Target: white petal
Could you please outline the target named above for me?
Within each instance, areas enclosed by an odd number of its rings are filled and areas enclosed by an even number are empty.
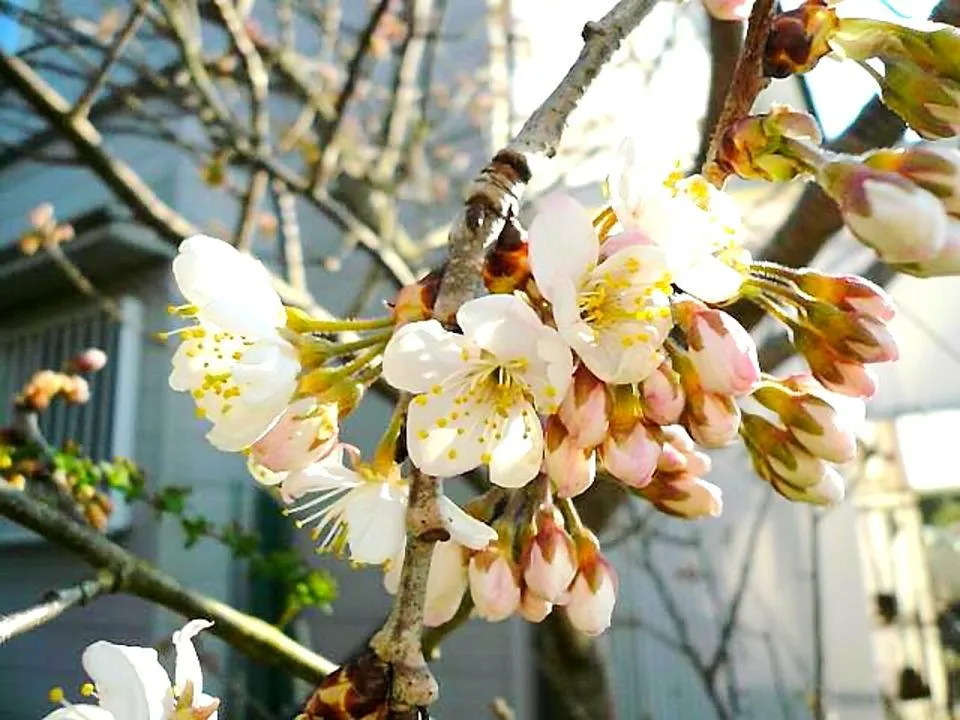
[[[539,419],[530,405],[517,404],[512,410],[501,431],[502,439],[495,441],[490,450],[490,482],[503,487],[513,488],[525,486],[539,473],[543,458],[543,432]]]
[[[741,273],[712,255],[706,255],[697,262],[677,269],[672,276],[673,281],[678,287],[706,302],[713,303],[723,302],[735,296],[739,291],[743,283],[744,277]]]
[[[206,436],[209,442],[215,447],[226,452],[238,452],[248,447],[269,431],[282,414],[285,403],[276,402],[245,412],[246,407],[236,404],[230,415],[223,417],[215,423]]]
[[[461,306],[457,313],[457,321],[467,339],[473,344],[491,353],[500,360],[506,361],[520,357],[528,357],[535,352],[537,340],[543,329],[547,329],[531,307],[517,296],[503,294],[496,294],[473,299]]]
[[[406,324],[396,331],[385,349],[383,361],[383,375],[387,382],[395,388],[415,393],[424,393],[458,373],[463,372],[466,366],[463,356],[467,349],[467,342],[463,336],[446,331],[436,319]]]
[[[310,492],[320,492],[339,488],[346,490],[356,487],[364,482],[360,475],[342,464],[342,448],[338,448],[328,456],[304,469],[291,473],[282,481],[281,492],[285,502],[289,503]]]
[[[62,707],[55,710],[42,718],[42,720],[124,720],[115,716],[105,708],[84,704],[76,704],[69,707]]]
[[[286,405],[296,387],[296,379],[300,369],[299,361],[293,347],[287,341],[278,337],[274,340],[265,340],[256,343],[243,352],[233,371],[234,380],[243,388],[243,400],[247,402],[257,402],[280,397]]]
[[[118,645],[104,641],[98,641],[87,647],[82,656],[82,666],[97,687],[99,705],[120,720],[162,720],[164,699],[170,688],[170,682],[166,672],[159,663],[156,649]]]
[[[456,389],[451,389],[440,394],[426,394],[417,396],[410,405],[407,418],[407,445],[412,462],[425,473],[441,477],[448,477],[466,472],[480,465],[482,455],[485,450],[484,445],[480,440],[484,430],[483,422],[495,413],[494,408],[472,402],[464,405],[455,405]]]
[[[436,543],[433,551],[427,584],[424,613],[424,624],[429,627],[436,627],[452,619],[460,605],[468,587],[468,573],[463,551],[460,545],[453,541]]]
[[[360,563],[381,564],[393,558],[404,546],[406,535],[406,526],[405,522],[407,502],[406,494],[399,488],[388,483],[367,482],[351,492],[345,503],[344,519],[347,524],[347,534],[352,561]]]
[[[532,273],[540,291],[547,300],[553,301],[555,287],[561,283],[579,284],[583,276],[597,261],[599,250],[599,242],[587,211],[573,198],[559,194],[546,198],[529,228],[529,258]]]
[[[214,625],[212,621],[204,619],[195,619],[190,621],[179,630],[173,633],[172,640],[176,654],[174,686],[178,695],[182,693],[187,683],[192,683],[194,694],[200,694],[203,690],[203,682],[201,665],[195,648],[193,644],[193,638],[202,631]]]
[[[493,528],[468,514],[453,501],[445,496],[440,496],[440,510],[445,526],[451,535],[451,539],[462,545],[475,550],[481,550],[497,538],[497,533]]]
[[[227,243],[208,236],[199,235],[189,238],[180,244],[178,256],[173,261],[174,276],[181,291],[188,300],[199,308],[202,315],[227,330],[257,337],[263,336],[285,324],[285,312],[279,297],[273,288],[269,273],[259,261],[238,251]]]
[[[571,384],[574,366],[573,357],[567,344],[555,330],[549,329],[550,333],[541,333],[537,343],[536,355],[541,362],[531,364],[523,379],[529,384],[534,397],[534,403],[538,411],[543,414],[551,414],[557,411]]]

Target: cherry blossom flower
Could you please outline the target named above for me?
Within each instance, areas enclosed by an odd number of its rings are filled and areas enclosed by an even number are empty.
[[[175,354],[169,384],[175,390],[190,393],[196,403],[198,415],[211,421],[214,425],[206,437],[221,450],[236,451],[247,448],[267,433],[287,407],[294,391],[300,366],[293,346],[277,331],[285,325],[285,309],[271,284],[269,274],[262,264],[224,242],[208,236],[196,235],[182,242],[173,269],[178,286],[190,304],[173,310],[180,316],[196,320],[196,324],[175,332],[181,335],[182,342]]]
[[[619,250],[598,264],[600,245],[590,217],[581,205],[568,196],[556,195],[544,202],[529,229],[529,253],[532,272],[539,291],[553,306],[553,315],[559,333],[593,374],[604,382],[618,384],[640,382],[654,370],[663,359],[660,348],[672,324],[669,309],[670,278],[662,251],[654,246],[632,245]]]
[[[571,353],[557,332],[543,324],[532,309],[516,296],[494,295],[471,300],[458,309],[457,320],[463,335],[446,331],[436,319],[411,323],[399,328],[386,347],[383,363],[384,378],[393,386],[416,394],[408,410],[407,443],[411,461],[425,473],[444,477],[460,474],[483,464],[490,466],[490,482],[506,487],[521,487],[538,475],[543,457],[543,433],[538,413],[555,413],[568,388],[573,369]]]
[[[86,648],[81,659],[84,669],[93,682],[98,705],[64,703],[63,707],[45,716],[44,720],[175,720],[184,716],[201,720],[216,720],[219,700],[204,693],[201,666],[192,640],[201,631],[213,625],[211,621],[198,619],[191,621],[173,634],[173,643],[176,653],[175,669],[173,683],[159,661],[156,649],[115,644],[105,641],[95,642]]]
[[[512,556],[512,547],[494,543],[471,557],[468,568],[469,586],[477,615],[490,622],[498,622],[504,620],[519,608],[521,597],[521,574],[520,569]]]
[[[666,158],[640,157],[633,141],[627,138],[620,147],[614,169],[608,179],[610,202],[619,221],[627,231],[639,233],[664,252],[666,266],[673,283],[688,293],[708,302],[720,302],[736,297],[747,273],[750,257],[737,240],[742,218],[734,200],[724,192],[715,188],[699,175],[684,178],[675,161],[667,165]]]
[[[353,470],[343,464],[344,449],[342,445],[320,461],[302,470],[289,474],[280,481],[280,494],[288,504],[304,497],[303,502],[288,510],[301,516],[297,523],[300,527],[312,526],[312,534],[320,547],[339,551],[346,542],[352,562],[368,564],[382,564],[395,558],[402,553],[406,540],[406,512],[410,489],[398,466],[394,464],[386,474],[355,460]],[[444,495],[439,501],[444,522],[453,539],[467,547],[480,549],[497,535],[490,527],[471,517]]]

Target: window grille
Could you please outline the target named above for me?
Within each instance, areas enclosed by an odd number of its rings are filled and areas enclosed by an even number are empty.
[[[135,298],[125,297],[119,302],[124,323],[118,323],[96,306],[87,306],[18,326],[0,326],[0,402],[4,403],[0,417],[9,422],[12,409],[10,400],[36,369],[58,369],[78,351],[91,347],[99,347],[108,354],[108,362],[103,369],[86,377],[90,385],[90,401],[83,405],[68,405],[58,400],[40,415],[40,428],[51,445],[59,448],[68,438],[77,441],[86,453],[97,461],[132,455],[134,448],[134,424],[136,413],[137,382],[142,338],[141,305]],[[0,521],[0,542],[19,542],[37,537],[10,523]],[[111,516],[108,531],[122,530],[129,525],[129,510],[118,497],[113,497],[116,509]]]

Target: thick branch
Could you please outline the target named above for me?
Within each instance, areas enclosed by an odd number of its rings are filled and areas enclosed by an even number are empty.
[[[187,618],[208,618],[215,622],[212,632],[240,651],[259,661],[276,664],[297,677],[316,683],[336,668],[332,662],[300,645],[269,624],[210,597],[187,588],[174,579],[87,526],[74,521],[45,504],[11,488],[1,487],[0,492],[0,514],[41,535],[58,546],[73,552],[95,568],[107,570],[117,578],[113,591],[133,595],[160,605]]]
[[[709,45],[711,61],[711,79],[706,111],[702,122],[700,147],[693,164],[693,171],[698,172],[704,166],[733,77],[735,66],[743,45],[743,27],[741,22],[720,20],[709,15]]]
[[[35,629],[55,619],[72,607],[85,605],[101,595],[112,592],[115,581],[114,575],[108,571],[101,571],[96,578],[85,580],[75,585],[48,593],[41,602],[34,606],[18,612],[0,617],[0,645],[17,636]]]

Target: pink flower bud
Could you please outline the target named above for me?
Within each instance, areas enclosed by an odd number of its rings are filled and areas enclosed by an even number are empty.
[[[821,173],[819,179],[824,188],[839,205],[846,224],[857,238],[875,250],[882,259],[890,263],[924,262],[937,256],[946,242],[948,213],[937,196],[895,173],[875,170],[855,161],[840,161],[828,165]]]
[[[468,569],[469,586],[477,615],[491,622],[496,622],[504,620],[516,611],[521,600],[520,572],[512,557],[511,549],[496,543],[471,556]]]
[[[641,385],[644,417],[659,425],[670,425],[677,422],[683,410],[686,398],[678,375],[673,369],[669,362],[665,361],[657,370],[645,379]]]
[[[64,385],[63,393],[64,397],[68,402],[76,404],[86,404],[90,399],[91,393],[89,384],[85,378],[78,376],[69,376]]]
[[[894,317],[895,311],[892,299],[884,290],[867,279],[854,275],[829,275],[810,269],[798,270],[792,279],[800,290],[841,310],[867,316],[881,322],[888,322]]]
[[[707,448],[719,448],[728,445],[736,440],[741,420],[740,409],[730,396],[705,393],[697,397],[691,398],[683,418],[684,426],[697,443]]]
[[[606,387],[582,364],[575,372],[571,386],[558,411],[559,416],[567,430],[579,447],[592,448],[600,444],[607,432],[608,426],[607,404],[608,406]]]
[[[273,472],[293,471],[305,468],[329,454],[337,444],[338,434],[338,407],[336,403],[317,404],[313,398],[305,398],[295,402],[287,408],[275,425],[251,447],[251,460]]]
[[[713,309],[694,301],[681,301],[674,306],[679,325],[686,335],[688,343],[688,355],[696,370],[703,391],[724,395],[742,396],[750,392],[761,376],[755,343],[747,331],[733,317],[722,311]]]
[[[626,431],[612,431],[605,440],[600,451],[602,464],[608,472],[622,482],[633,487],[642,487],[649,482],[657,465],[661,450],[660,446],[642,422],[636,422],[632,428]]]
[[[577,538],[579,569],[571,587],[565,608],[566,613],[573,627],[588,635],[597,636],[610,626],[617,593],[617,576],[612,566],[600,553],[596,539],[591,535],[584,535]]]
[[[815,484],[805,488],[799,488],[784,480],[775,476],[771,478],[771,484],[777,492],[787,499],[792,501],[827,506],[833,505],[843,500],[845,493],[843,478],[835,468],[827,466],[826,471],[821,479]]]
[[[740,21],[745,20],[749,17],[753,4],[753,0],[702,0],[704,6],[711,15],[719,20],[728,21]]]
[[[827,473],[829,467],[825,461],[810,454],[798,446],[787,443],[779,447],[778,455],[771,454],[767,459],[771,468],[777,475],[796,487],[803,489],[814,486],[821,482]]]
[[[451,620],[459,608],[468,587],[467,558],[465,547],[451,540],[437,543],[433,550],[425,595],[424,624],[428,627],[437,627]],[[388,563],[383,585],[390,594],[396,594],[405,553],[401,551],[399,555]]]
[[[553,604],[528,589],[524,589],[518,611],[521,616],[529,622],[538,623],[542,621],[549,615],[553,608]]]
[[[857,430],[865,418],[865,408],[862,400],[840,397],[827,391],[810,376],[796,375],[783,379],[783,385],[793,393],[773,387],[758,392],[755,397],[769,408],[777,412],[796,440],[810,453],[831,462],[842,463],[854,460],[857,450]]]
[[[79,373],[91,373],[99,371],[107,364],[108,358],[106,353],[102,350],[98,348],[87,348],[76,355],[71,360],[69,364],[71,371]]]
[[[541,509],[536,516],[536,534],[529,541],[523,553],[524,580],[529,589],[541,598],[550,603],[556,602],[563,596],[577,572],[576,555],[576,548],[573,541],[560,524],[555,510],[551,507]]]
[[[696,476],[688,473],[675,474],[657,473],[651,483],[640,491],[641,495],[662,512],[677,517],[688,519],[719,516],[722,511],[722,492],[719,487]]]
[[[558,496],[563,497],[573,497],[583,492],[593,484],[596,472],[596,456],[593,450],[580,447],[575,437],[567,432],[566,428],[557,415],[549,417],[546,425],[544,447],[544,468],[554,485]]]
[[[894,267],[902,272],[925,278],[930,277],[951,276],[960,274],[960,217],[950,217],[946,243],[939,253],[931,259],[922,262],[903,264],[895,264]]]

